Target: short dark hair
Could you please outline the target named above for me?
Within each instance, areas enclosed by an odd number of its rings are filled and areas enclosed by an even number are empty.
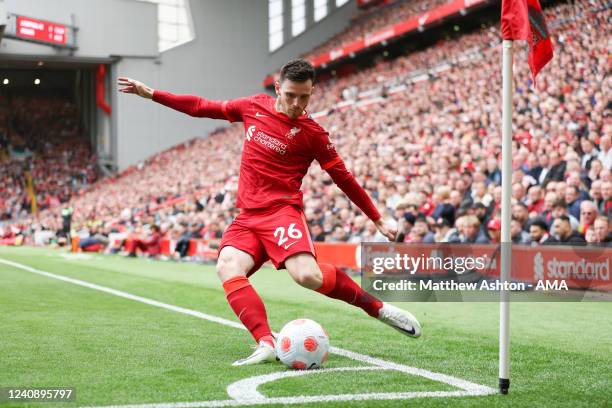
[[[528,206],[524,203],[519,201],[514,204],[514,206],[522,207],[524,209],[528,210]]]
[[[538,218],[535,218],[531,221],[530,226],[535,226],[543,230],[548,230],[548,226],[545,221],[545,220],[540,217],[536,217]]]
[[[296,82],[305,82],[310,79],[314,84],[315,78],[315,71],[313,65],[309,62],[303,59],[295,59],[289,61],[281,68],[280,77],[280,82],[282,82],[286,79]]]
[[[557,208],[561,207],[565,209],[567,208],[567,204],[566,204],[565,200],[561,199],[559,199],[553,203],[553,208]]]
[[[556,218],[559,219],[565,222],[570,223],[570,218],[566,215],[562,215]]]

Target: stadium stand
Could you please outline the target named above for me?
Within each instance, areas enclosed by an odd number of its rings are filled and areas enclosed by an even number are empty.
[[[311,51],[307,56],[314,56],[328,52],[359,37],[375,32],[385,27],[407,19],[408,18],[427,11],[439,5],[446,3],[449,0],[423,0],[419,1],[395,1],[379,7],[359,12],[354,16],[350,25],[342,32]]]
[[[3,180],[0,196],[0,219],[16,219],[31,213],[33,201],[39,211],[57,207],[68,200],[86,186],[94,182],[98,176],[96,161],[88,143],[82,136],[82,130],[79,125],[76,106],[66,98],[54,96],[0,95],[0,170]]]
[[[501,82],[499,26],[489,26],[390,61],[379,61],[375,67],[319,84],[310,109],[328,131],[347,165],[387,216],[397,221],[403,242],[498,242],[500,225]],[[538,79],[536,94],[524,55],[516,53],[513,180],[512,239],[516,244],[540,244],[560,242],[611,243],[610,220],[612,213],[612,118],[609,44],[595,39],[603,34],[610,38],[610,5],[603,1],[558,4],[545,10],[554,39],[556,57]],[[238,124],[161,153],[115,177],[103,179],[71,199],[73,229],[83,238],[100,235],[114,242],[149,242],[161,226],[161,234],[177,247],[177,256],[186,256],[189,239],[200,238],[211,249],[238,211],[234,207],[243,130]],[[312,166],[303,183],[306,216],[316,241],[338,242],[383,241],[376,229],[323,174],[319,166]],[[17,223],[26,237],[42,230],[54,232],[62,223],[61,206],[48,205],[38,219],[26,218]],[[397,2],[366,18],[414,12],[413,3]],[[57,185],[50,183],[44,194],[59,196],[59,201],[78,190],[68,182]],[[2,209],[24,204],[23,181],[15,177],[7,182],[20,196],[20,203],[3,204]],[[327,44],[341,42],[371,25],[339,34]],[[87,182],[96,178],[84,162],[79,165]],[[126,250],[119,244],[110,244],[107,251]],[[68,169],[57,168],[57,175],[69,175]],[[427,1],[415,7],[435,4]],[[67,154],[58,147],[57,154]]]

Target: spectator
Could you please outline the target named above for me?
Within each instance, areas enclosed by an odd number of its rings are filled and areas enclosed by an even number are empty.
[[[589,200],[581,201],[580,208],[580,223],[578,231],[585,231],[590,226],[592,226],[598,214],[597,207],[594,202]]]
[[[435,238],[434,234],[429,230],[429,226],[425,217],[420,215],[415,221],[414,225],[405,241],[405,242],[416,243],[435,243]]]
[[[514,244],[530,244],[531,240],[529,234],[523,230],[523,226],[521,223],[521,221],[515,218],[511,218],[510,227],[511,239]]]
[[[610,219],[606,216],[598,216],[595,220],[593,224],[593,229],[596,236],[597,242],[605,244],[608,246],[612,245],[612,232],[610,226]]]
[[[527,196],[528,196],[526,202],[527,206],[528,214],[536,216],[540,214],[544,211],[545,207],[545,203],[544,199],[542,195],[542,188],[538,185],[534,185],[529,188]]]
[[[523,203],[517,203],[512,206],[512,218],[518,222],[522,230],[525,230],[527,227],[527,223],[529,219],[529,213],[528,206]]]
[[[489,243],[489,240],[481,229],[480,226],[480,222],[477,217],[473,215],[468,215],[470,216],[465,216],[463,235],[461,238],[461,242],[463,243],[482,244]]]
[[[567,206],[563,200],[559,200],[553,205],[552,218],[553,220],[562,216],[567,216],[571,223],[571,228],[576,231],[579,227],[579,221],[572,215],[567,211]],[[554,229],[551,222],[551,230],[554,231]]]
[[[163,236],[161,232],[160,227],[156,225],[152,225],[150,231],[146,238],[143,238],[139,236],[133,236],[131,248],[127,248],[130,256],[134,258],[139,250],[144,255],[150,257],[155,257],[159,256],[161,249],[161,241]]]
[[[501,242],[501,220],[497,218],[494,218],[489,221],[487,225],[487,229],[491,244],[492,243],[496,243],[496,244]]]
[[[311,229],[312,233],[312,238],[314,242],[322,242],[326,241],[326,235],[321,225],[319,224],[314,224]]]
[[[568,215],[561,215],[554,220],[553,226],[554,230],[559,242],[563,244],[580,245],[585,243],[585,238],[572,229]]]
[[[549,181],[563,181],[566,168],[567,162],[561,158],[558,152],[552,151],[549,155],[550,170],[548,171],[542,185],[546,185]]]
[[[581,167],[587,170],[590,170],[592,161],[598,157],[599,152],[594,146],[593,142],[587,138],[581,138],[581,145],[583,155],[581,159]]]
[[[577,186],[567,186],[565,194],[565,202],[567,203],[568,211],[574,218],[580,218],[580,205],[582,201],[579,195],[580,192]]]
[[[534,218],[530,223],[529,230],[531,245],[541,245],[554,244],[558,242],[555,238],[548,233],[548,224],[541,218]]]
[[[600,244],[600,242],[597,235],[594,230],[593,226],[589,226],[586,230],[585,235],[585,240],[587,244],[592,244],[590,245],[596,244]]]
[[[612,169],[612,134],[606,134],[601,137],[600,142],[600,151],[597,157],[602,164],[603,168]]]
[[[445,218],[439,218],[434,226],[435,234],[434,236],[435,242],[444,243],[444,242],[453,243],[459,242],[459,236],[457,231],[455,228],[451,228],[450,222]]]

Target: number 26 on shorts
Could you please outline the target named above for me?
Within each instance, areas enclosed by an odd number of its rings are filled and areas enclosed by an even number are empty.
[[[294,239],[299,239],[303,236],[301,231],[297,228],[295,223],[291,223],[287,229],[283,227],[277,227],[274,233],[274,237],[278,239],[278,246],[281,246],[287,242],[289,238]],[[287,235],[285,237],[285,230]]]

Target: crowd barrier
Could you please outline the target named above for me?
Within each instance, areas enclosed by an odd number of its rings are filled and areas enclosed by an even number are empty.
[[[516,281],[535,283],[539,280],[555,280],[564,279],[569,287],[576,288],[612,291],[612,283],[610,275],[610,262],[612,258],[612,249],[600,247],[554,246],[526,246],[512,245],[512,263],[511,280]],[[331,243],[315,242],[314,245],[318,261],[333,264],[342,268],[357,270],[361,268],[361,245],[352,243]],[[452,245],[453,256],[464,256],[472,254],[487,254],[496,260],[483,274],[491,277],[499,277],[499,245]],[[217,250],[210,247],[208,241],[201,239],[190,239],[187,256],[215,260],[217,256]],[[425,245],[412,245],[405,247],[401,251],[415,257],[424,256],[433,256],[432,251],[439,251],[439,246]],[[162,239],[160,246],[160,254],[171,257],[176,246],[176,240]],[[380,245],[380,249],[386,251],[393,250],[393,246],[389,244],[373,244]],[[72,244],[73,251],[79,250],[78,237],[74,237]],[[129,248],[131,239],[126,238],[124,245]],[[82,250],[100,250],[98,246]]]

